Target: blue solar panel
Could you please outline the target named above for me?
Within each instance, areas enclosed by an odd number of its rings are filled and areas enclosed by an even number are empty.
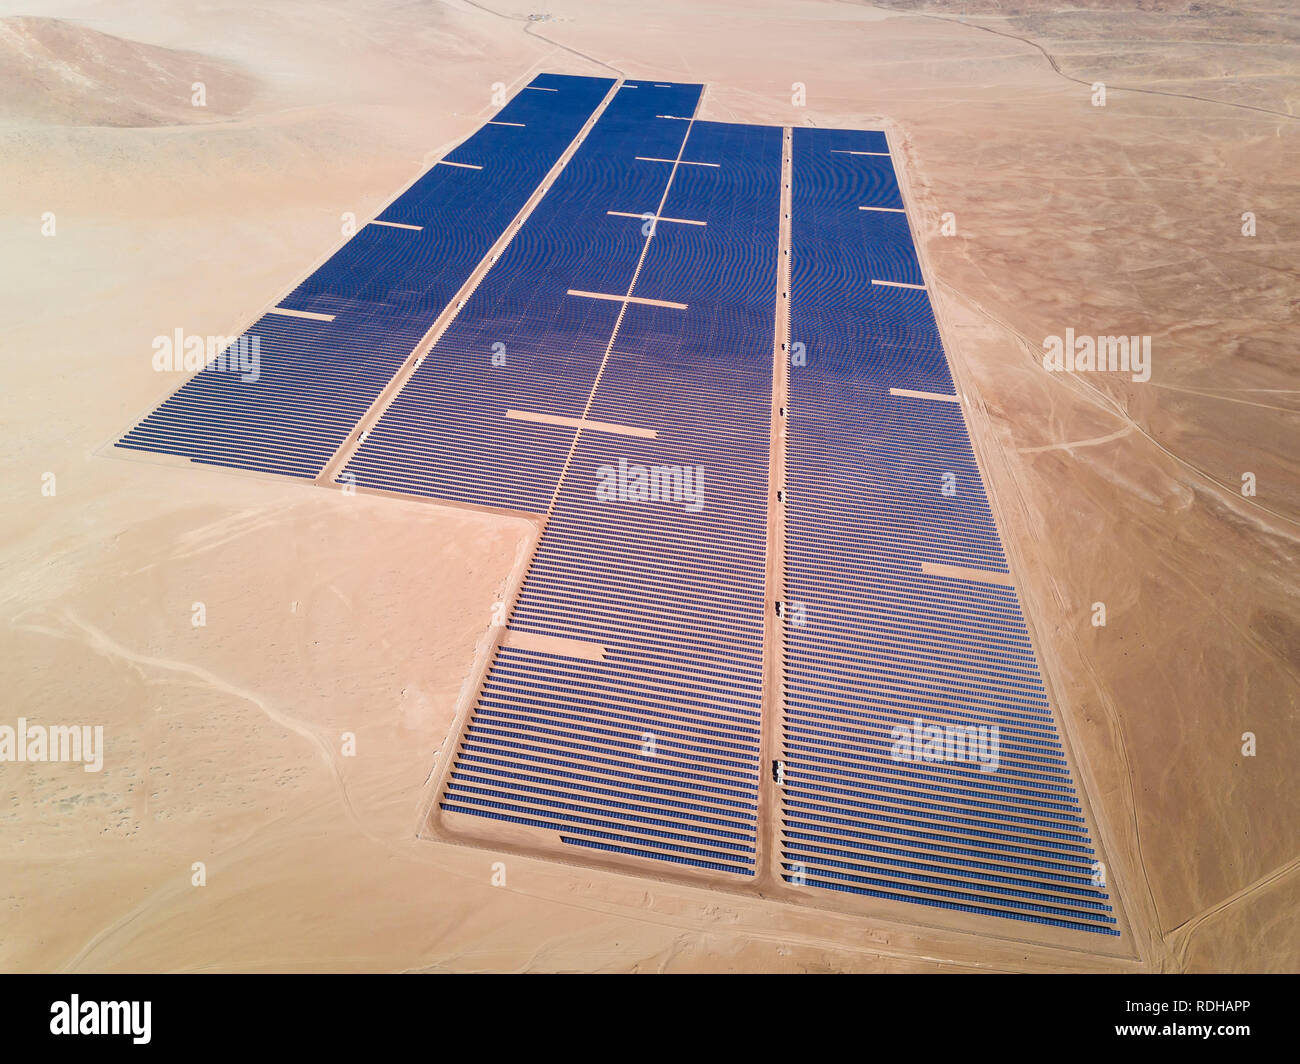
[[[344,469],[359,485],[464,502],[537,512],[546,511],[573,442],[574,430],[506,418],[509,411],[581,418],[620,311],[618,302],[571,296],[569,290],[623,295],[630,285],[646,241],[639,214],[657,210],[673,170],[670,164],[642,161],[638,157],[676,159],[690,123],[655,116],[695,110],[701,87],[672,85],[667,89],[618,92],[528,220]]]
[[[214,360],[119,441],[122,448],[177,455],[200,462],[309,478],[316,477],[614,85],[611,79],[540,75],[531,83],[557,91],[521,90],[498,116],[522,126],[486,125],[446,157],[464,166],[435,165],[377,216],[382,224],[365,226],[278,305],[281,309],[332,318],[327,320],[268,314],[239,339],[246,345],[258,339],[258,374],[233,373]]]
[[[580,640],[605,647],[604,660],[592,661],[503,645],[495,654],[444,794],[443,811],[496,816],[503,810],[467,803],[462,790],[472,780],[477,792],[560,832],[565,844],[752,877],[757,817],[767,481],[782,136],[779,129],[698,122],[654,121],[673,129],[670,143],[656,125],[657,148],[617,149],[634,157],[655,152],[686,158],[717,163],[717,167],[679,167],[668,189],[669,166],[648,163],[663,170],[658,191],[627,202],[631,213],[663,207],[662,216],[706,224],[660,221],[648,243],[638,218],[623,220],[638,239],[636,297],[686,304],[685,308],[630,304],[622,318],[586,417],[655,432],[651,439],[585,430],[577,442],[509,624],[515,632]],[[628,466],[704,467],[703,506],[600,501],[596,493],[597,469],[626,462]],[[607,175],[596,211],[622,183],[618,169],[583,159],[583,182]],[[593,820],[622,836],[620,841],[582,833],[580,811],[594,809]],[[694,842],[684,848],[653,828],[666,817]],[[549,268],[570,285],[562,258]],[[653,104],[652,114],[678,113]],[[617,142],[602,136],[602,153]]]
[[[959,403],[891,393],[899,389],[951,396],[955,390],[926,290],[871,283],[924,284],[891,163],[883,134],[797,129],[793,132],[791,342],[802,344],[805,361],[790,370],[786,584],[789,601],[801,605],[802,624],[786,627],[782,847],[788,880],[806,886],[1115,935],[1106,888],[1092,883],[1095,854],[1013,587],[926,574],[925,562],[1007,574],[1007,566]],[[969,760],[909,760],[898,757],[896,728],[912,729],[918,720],[930,726],[999,728],[997,771],[985,771]]]

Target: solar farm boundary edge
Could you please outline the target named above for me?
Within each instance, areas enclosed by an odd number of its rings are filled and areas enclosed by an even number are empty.
[[[1105,938],[1034,923],[1023,923],[920,906],[913,903],[799,889],[775,873],[781,850],[775,839],[779,802],[767,769],[786,711],[779,686],[771,692],[773,667],[778,678],[786,646],[779,626],[765,615],[762,706],[776,710],[762,719],[756,874],[748,884],[713,871],[651,866],[637,858],[593,851],[575,857],[573,849],[530,828],[497,822],[484,829],[456,830],[446,824],[438,803],[451,775],[457,753],[497,649],[509,629],[509,623],[489,630],[476,651],[475,664],[459,696],[449,734],[427,779],[415,833],[422,839],[561,864],[577,869],[605,871],[643,881],[657,881],[768,901],[797,910],[814,910],[860,920],[866,918],[901,935],[949,934],[1061,952],[1066,955],[1140,964],[1144,961],[1118,887],[1112,878],[1120,936]],[[781,451],[778,464],[769,455],[769,515],[765,587],[782,591],[765,602],[766,614],[774,615],[774,600],[783,596],[784,505],[777,503],[776,490],[784,485],[771,478],[785,467],[787,419],[779,410],[788,410],[789,266],[790,231],[783,216],[778,245],[778,281],[774,297],[775,327],[771,449]],[[934,276],[912,223],[910,191],[894,150],[894,123],[877,117],[877,128],[885,135],[923,281]],[[1093,814],[1086,780],[1069,735],[1063,734],[1068,762],[1079,778],[1085,819],[1111,870],[1110,849]],[[547,514],[538,523],[526,565],[511,572],[506,615],[511,616],[545,532]],[[1058,726],[1063,725],[1056,688],[1045,668],[1035,625],[1026,621]],[[792,213],[785,185],[793,183],[789,160],[791,127],[783,127],[781,214]],[[948,364],[952,329],[935,310]],[[1013,576],[1025,560],[1017,550],[1009,567]],[[982,449],[975,453],[981,477],[988,465]],[[768,645],[768,632],[777,632],[775,651]],[[703,90],[691,121],[697,120],[704,96]],[[994,518],[1000,539],[1006,523]],[[558,478],[552,507],[564,478]],[[778,577],[774,585],[770,579],[775,565]],[[933,287],[926,283],[933,304]]]
[[[359,446],[361,433],[375,424],[412,375],[419,361],[436,343],[548,191],[623,85],[625,78],[617,77],[604,97],[524,203],[418,343],[313,480],[305,481],[269,472],[196,462],[183,456],[127,449],[117,446],[122,437],[120,429],[89,451],[92,456],[191,470],[198,466],[228,475],[280,484],[290,481],[339,490],[329,479]],[[480,116],[501,111],[489,103],[472,117],[480,120],[475,128],[423,156],[421,167],[404,185],[380,203],[372,217],[355,229],[358,234],[453,151],[476,134],[489,120]],[[354,486],[356,492],[457,509],[537,521],[537,515],[524,511],[441,499],[395,491]],[[343,237],[249,320],[246,326],[228,335],[240,336],[277,307],[350,242],[356,233]],[[185,375],[175,387],[153,401],[129,424],[137,424],[179,392],[221,355],[217,354],[200,369]],[[518,95],[537,74],[536,68],[548,60],[542,56],[512,82],[518,84],[510,98]]]
[[[952,354],[955,327],[937,296],[937,286],[931,282],[936,276],[925,243],[919,238],[914,219],[914,204],[908,169],[894,162],[894,171],[919,266],[930,296],[930,302],[954,384],[961,399],[959,405],[977,465],[983,479],[992,519],[1007,560],[1027,631],[1067,761],[1079,784],[1079,796],[1084,818],[1107,869],[1117,921],[1122,931],[1118,941],[1129,940],[1132,956],[1145,962],[1150,954],[1150,937],[1161,933],[1149,917],[1138,927],[1131,918],[1126,899],[1131,895],[1137,898],[1136,885],[1140,880],[1149,896],[1145,876],[1135,874],[1126,861],[1115,859],[1115,854],[1124,852],[1112,845],[1113,832],[1109,821],[1096,813],[1091,797],[1096,782],[1087,759],[1079,756],[1072,716],[1056,676],[1062,665],[1058,654],[1049,653],[1050,644],[1040,636],[1037,604],[1031,597],[1027,583],[1015,574],[1033,571],[1019,538],[1007,536],[1006,506],[1000,494],[991,490],[987,470],[1003,464],[987,428],[990,420],[972,380],[969,368]],[[880,127],[886,138],[892,162],[896,159],[895,143],[901,139],[897,125],[892,120],[883,120]],[[978,407],[982,431],[974,432],[969,411]]]

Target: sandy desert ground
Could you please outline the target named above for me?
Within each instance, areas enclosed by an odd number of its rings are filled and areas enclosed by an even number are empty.
[[[1050,4],[1035,0],[859,4],[809,0],[702,3],[334,2],[203,5],[0,2],[0,313],[6,369],[0,557],[1,717],[104,725],[105,767],[0,764],[0,969],[24,971],[426,970],[431,971],[1271,971],[1300,969],[1300,590],[1300,399],[1294,329],[1300,302],[1300,19],[1285,0]],[[115,459],[103,447],[180,381],[153,371],[151,338],[165,333],[234,334],[339,245],[342,212],[364,219],[490,114],[493,82],[517,86],[538,70],[708,82],[703,118],[889,129],[900,155],[953,366],[1003,534],[1131,925],[1125,957],[1027,945],[1013,938],[862,919],[417,839],[421,801],[458,700],[536,531],[522,520],[222,472]],[[1152,379],[1044,373],[1041,340],[1065,331],[1151,335]],[[192,82],[206,85],[206,107],[191,105]]]

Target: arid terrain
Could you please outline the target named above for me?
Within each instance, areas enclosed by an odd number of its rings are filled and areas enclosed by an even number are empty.
[[[1286,0],[843,3],[829,0],[489,3],[366,0],[205,6],[38,1],[0,7],[0,316],[6,365],[0,561],[1,717],[104,726],[104,771],[66,764],[0,764],[0,969],[11,971],[1300,971],[1300,380],[1294,334],[1300,302],[1300,17]],[[515,88],[539,71],[707,82],[701,117],[728,121],[888,129],[989,494],[1130,926],[1120,955],[1029,945],[1001,926],[979,934],[859,918],[416,838],[428,782],[494,618],[526,559],[536,527],[518,519],[217,470],[121,459],[104,447],[181,382],[151,365],[156,335],[237,333],[340,245],[345,212],[363,221],[491,113],[494,84]],[[1151,377],[1045,372],[1043,338],[1066,333],[1150,335]]]

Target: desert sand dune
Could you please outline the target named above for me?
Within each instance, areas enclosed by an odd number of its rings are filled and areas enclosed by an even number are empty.
[[[28,120],[56,125],[101,126],[155,126],[191,123],[236,113],[249,103],[256,80],[244,72],[206,55],[142,44],[54,18],[16,17],[0,21],[0,84],[4,85],[3,116],[9,120]],[[191,103],[197,82],[213,92],[213,107],[196,107]],[[192,87],[187,99],[176,90],[188,78]]]

